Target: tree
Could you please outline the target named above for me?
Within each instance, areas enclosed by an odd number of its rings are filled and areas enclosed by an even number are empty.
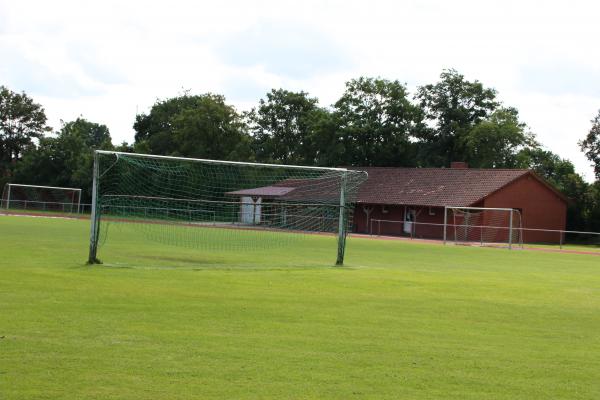
[[[343,95],[334,105],[335,116],[339,131],[343,152],[342,160],[344,164],[367,166],[409,166],[414,164],[415,160],[411,138],[422,126],[422,112],[409,101],[406,87],[397,81],[361,77],[346,83],[346,89]]]
[[[51,129],[45,125],[47,120],[44,110],[41,105],[37,104],[29,97],[24,92],[20,94],[13,92],[4,86],[0,86],[0,178],[9,176],[9,168],[20,159],[23,153],[26,149],[34,144],[34,139],[39,138],[46,132]]]
[[[281,89],[274,89],[266,95],[266,99],[261,99],[257,108],[253,109],[247,116],[253,136],[253,146],[258,160],[268,162],[279,162],[285,164],[299,164],[312,165],[317,163],[316,135],[318,134],[317,124],[327,111],[318,107],[318,99],[309,97],[307,92],[293,92]]]
[[[513,108],[499,108],[487,118],[481,121],[468,131],[461,139],[465,154],[465,159],[472,167],[485,168],[512,168],[516,166],[519,151],[524,148],[537,146],[534,135],[527,131],[526,126],[518,120],[518,111]]]
[[[600,180],[598,180],[594,183],[589,185],[588,189],[586,193],[585,210],[584,220],[587,224],[582,228],[588,231],[600,232]]]
[[[470,82],[455,70],[444,70],[440,76],[440,81],[435,84],[429,84],[418,88],[415,98],[425,113],[425,118],[433,123],[435,128],[420,131],[421,156],[429,166],[443,167],[454,161],[469,161],[465,137],[475,125],[487,118],[499,107],[499,103],[496,99],[496,91],[485,87],[478,81]]]
[[[140,152],[163,155],[232,160],[247,160],[251,157],[250,138],[241,117],[232,106],[226,104],[223,96],[211,94],[197,95],[186,94],[181,96],[157,102],[147,114],[137,115],[134,127],[136,132],[134,149]]]
[[[600,181],[600,109],[597,116],[592,120],[592,127],[589,132],[585,139],[579,142],[581,149],[589,160],[593,163],[595,175],[597,180]]]
[[[84,142],[86,146],[93,149],[97,149],[105,147],[112,142],[109,130],[106,125],[91,122],[79,116],[75,121],[64,123],[59,136],[66,137],[71,136],[81,138]]]
[[[93,153],[95,149],[113,150],[109,131],[106,126],[88,121],[79,117],[77,120],[65,123],[55,137],[50,136],[41,138],[38,146],[32,146],[24,153],[22,158],[15,168],[14,182],[52,186],[74,187],[83,189],[83,201],[89,201],[91,196],[93,161]]]
[[[578,230],[583,230],[588,228],[588,219],[590,203],[589,198],[589,186],[585,181],[582,176],[576,173],[575,168],[572,162],[540,147],[531,147],[521,150],[517,156],[517,167],[531,169],[558,189],[570,199],[570,203],[568,207],[567,224],[567,229]]]

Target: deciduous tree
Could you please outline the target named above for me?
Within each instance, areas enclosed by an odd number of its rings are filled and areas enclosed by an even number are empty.
[[[148,114],[137,115],[135,125],[135,151],[164,155],[231,160],[247,160],[251,158],[250,139],[245,126],[241,117],[233,107],[227,104],[223,96],[214,94],[190,95],[186,93],[181,96],[161,101],[157,101]]]
[[[580,146],[582,150],[586,156],[592,163],[594,168],[596,179],[600,182],[600,109],[597,116],[592,120],[592,126],[589,132],[584,140],[580,141]]]
[[[409,166],[415,163],[414,147],[410,139],[422,126],[422,114],[419,108],[412,104],[408,98],[408,93],[406,87],[398,81],[362,77],[347,82],[344,94],[334,105],[336,120],[343,152],[342,161],[349,165],[372,166]]]
[[[534,135],[528,131],[526,125],[519,121],[517,109],[511,108],[499,108],[487,118],[481,121],[465,133],[461,140],[461,147],[464,148],[465,159],[472,167],[485,168],[513,168],[517,165],[518,152],[525,148],[532,148],[537,146]]]
[[[14,182],[52,186],[57,186],[82,188],[84,201],[89,200],[91,196],[93,161],[93,151],[97,149],[113,150],[109,129],[104,125],[91,122],[79,117],[77,120],[64,123],[61,129],[53,136],[41,137],[37,146],[32,146],[24,153],[22,158],[15,167]]]
[[[317,98],[310,98],[307,92],[293,92],[282,89],[273,89],[267,94],[265,99],[260,99],[257,107],[247,114],[253,137],[253,147],[258,160],[269,162],[276,162],[286,164],[303,164],[312,165],[317,163],[317,155],[318,151],[316,147],[319,121],[327,111],[319,107]]]
[[[17,93],[10,90],[4,86],[0,86],[0,181],[4,178],[8,177],[11,166],[19,160],[26,149],[34,144],[34,139],[41,138],[44,133],[51,129],[46,125],[47,119],[43,108],[24,93]]]
[[[499,107],[499,103],[496,99],[496,90],[484,87],[478,80],[472,82],[467,80],[455,70],[445,70],[440,76],[440,81],[434,84],[429,84],[418,88],[415,98],[425,113],[425,117],[433,125],[433,129],[422,130],[420,137],[421,149],[420,156],[430,166],[444,167],[453,161],[468,161],[467,142],[465,138],[474,126],[489,117]]]

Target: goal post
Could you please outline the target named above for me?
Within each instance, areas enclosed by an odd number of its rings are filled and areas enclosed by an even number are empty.
[[[267,249],[292,243],[308,233],[327,233],[337,238],[337,265],[342,265],[344,261],[346,238],[352,223],[353,205],[356,201],[359,187],[367,178],[366,172],[346,169],[242,162],[163,156],[97,150],[94,155],[90,241],[88,263],[98,263],[98,245],[105,242],[107,226],[112,225],[134,229],[142,239],[177,246],[183,246],[200,249],[233,249],[238,250]]]
[[[523,234],[522,217],[521,213],[518,209],[508,208],[470,207],[445,206],[443,239],[445,244],[449,240],[455,243],[466,244],[472,244],[484,246],[505,246],[511,249],[516,245],[522,247],[523,243]]]
[[[47,186],[11,183],[7,183],[3,190],[1,208],[8,210],[12,209],[42,211],[49,211],[75,213],[81,213],[81,197],[82,189],[78,188]]]

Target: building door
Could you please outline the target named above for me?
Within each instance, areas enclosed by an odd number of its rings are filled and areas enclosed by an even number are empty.
[[[404,225],[404,233],[411,234],[413,231],[413,224],[415,220],[415,217],[416,213],[414,209],[410,208],[406,208],[405,210]]]
[[[254,216],[254,206],[252,198],[244,195],[241,199],[241,211],[240,222],[247,224],[252,224]]]
[[[256,200],[249,196],[241,197],[241,209],[240,222],[247,224],[260,224],[261,220],[262,198],[258,197]]]

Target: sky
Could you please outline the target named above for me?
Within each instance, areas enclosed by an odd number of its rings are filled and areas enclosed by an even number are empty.
[[[307,91],[325,106],[331,105],[341,96],[346,81],[361,76],[379,77],[404,82],[413,94],[418,86],[436,82],[443,69],[454,68],[470,79],[496,89],[504,105],[518,108],[522,119],[546,148],[574,162],[577,171],[592,181],[592,169],[576,144],[591,129],[591,121],[600,109],[600,54],[598,50],[600,1],[457,0],[449,1],[309,1],[108,1],[54,1],[0,0],[0,84],[18,92],[24,91],[43,106],[53,129],[80,116],[109,126],[114,143],[133,142],[135,113],[146,113],[156,101],[181,94],[185,89],[194,94],[210,92],[222,94],[239,110],[248,110],[272,88]]]

